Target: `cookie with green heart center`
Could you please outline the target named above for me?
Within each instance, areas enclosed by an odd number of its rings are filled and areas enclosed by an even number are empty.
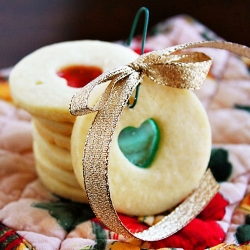
[[[154,120],[150,118],[142,123],[140,127],[136,128],[131,126],[124,128],[120,133],[118,139],[118,144],[121,150],[124,155],[130,162],[139,167],[144,168],[149,168],[154,158],[158,148],[160,137],[160,132],[159,128],[157,124]]]
[[[158,214],[174,207],[186,198],[198,185],[206,170],[210,156],[211,148],[211,132],[209,122],[204,108],[192,91],[184,89],[178,89],[156,84],[145,76],[141,83],[137,105],[132,109],[125,107],[115,130],[110,149],[107,169],[110,192],[114,206],[119,213],[142,216],[147,215]],[[87,135],[96,114],[92,113],[87,115],[77,117],[74,126],[71,138],[71,144],[72,164],[79,184],[84,188],[84,183],[82,171],[82,158]],[[157,138],[156,133],[160,133],[159,142],[152,145],[152,138]],[[140,163],[148,168],[139,167]],[[100,153],[106,155],[106,151]],[[153,122],[150,117],[158,123]],[[94,169],[100,166],[93,166]],[[96,136],[101,136],[101,132]]]

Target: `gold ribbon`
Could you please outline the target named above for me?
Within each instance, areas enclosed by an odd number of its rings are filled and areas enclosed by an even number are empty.
[[[205,174],[198,188],[170,214],[162,219],[159,223],[142,232],[133,234],[121,222],[113,205],[110,193],[108,179],[108,167],[109,153],[113,135],[121,114],[129,99],[136,87],[142,80],[145,75],[156,83],[177,88],[198,89],[202,86],[212,62],[211,58],[204,54],[196,52],[184,55],[176,53],[181,50],[202,47],[225,49],[243,56],[250,57],[250,49],[244,46],[227,42],[217,41],[200,42],[180,45],[161,50],[155,51],[141,55],[137,60],[127,66],[123,66],[107,72],[101,75],[87,85],[73,97],[70,106],[70,112],[74,115],[84,115],[89,113],[98,111],[86,139],[83,157],[83,172],[86,192],[91,206],[96,215],[110,230],[128,237],[134,237],[146,241],[156,241],[170,236],[182,228],[201,212],[217,192],[219,187],[209,170]],[[89,97],[92,90],[97,85],[108,81],[110,82],[107,88],[94,106],[90,107],[88,104]]]

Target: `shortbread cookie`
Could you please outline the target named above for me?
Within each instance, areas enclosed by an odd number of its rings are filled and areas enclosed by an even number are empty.
[[[94,67],[100,70],[101,73],[119,66],[127,64],[135,60],[139,56],[134,51],[124,46],[108,42],[84,40],[85,41],[76,41],[64,42],[51,45],[39,49],[22,59],[13,69],[10,76],[10,84],[12,96],[16,105],[25,109],[33,115],[47,119],[62,122],[74,122],[75,118],[69,112],[69,104],[73,95],[74,95],[78,89],[71,84],[60,74],[68,67],[79,67],[83,66],[87,68]]]
[[[55,144],[57,147],[65,149],[69,151],[70,151],[70,136],[66,136],[59,133],[54,132],[45,127],[34,117],[33,119],[33,123],[40,135],[46,140],[50,143]]]
[[[73,170],[71,158],[71,155],[69,151],[62,148],[60,148],[55,145],[50,143],[43,138],[37,131],[35,127],[33,129],[33,137],[38,149],[43,156],[49,159],[52,163],[56,165],[60,168],[66,170],[71,171]]]
[[[172,208],[188,196],[198,185],[207,167],[210,155],[211,145],[211,132],[209,122],[205,111],[201,103],[192,91],[159,85],[145,77],[140,88],[138,101],[136,105],[133,109],[125,108],[123,112],[119,123],[114,135],[109,156],[109,182],[112,200],[117,211],[123,213],[133,215],[147,215],[156,214]],[[91,114],[77,117],[71,138],[71,152],[73,167],[80,185],[84,188],[84,182],[82,174],[82,157],[84,145],[89,128],[96,114]],[[154,146],[153,150],[147,148],[147,145]]]
[[[57,178],[53,177],[52,177],[46,173],[37,165],[36,168],[36,170],[39,176],[39,178],[45,187],[53,193],[57,195],[71,200],[74,201],[86,203],[87,202],[87,198],[85,192],[81,189],[72,187],[64,183],[59,181]]]
[[[55,178],[59,181],[64,183],[70,186],[81,189],[81,188],[77,180],[73,171],[73,169],[71,170],[66,170],[61,168],[55,164],[53,163],[40,152],[36,142],[36,140],[33,144],[33,149],[36,156],[36,160],[37,166],[39,166],[43,172],[47,174],[49,176]]]
[[[73,127],[73,123],[69,122],[58,122],[51,120],[46,119],[38,117],[35,117],[38,122],[44,127],[48,129],[52,132],[58,133],[61,134],[65,136],[71,136],[72,131]]]

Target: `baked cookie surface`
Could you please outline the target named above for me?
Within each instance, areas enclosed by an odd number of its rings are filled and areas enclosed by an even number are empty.
[[[76,92],[77,88],[69,86],[64,78],[57,74],[65,67],[74,66],[98,67],[103,72],[119,66],[127,64],[134,60],[139,56],[134,51],[121,45],[100,41],[85,40],[81,41],[74,41],[58,43],[41,48],[30,54],[21,60],[13,69],[10,76],[10,83],[11,91],[15,104],[25,109],[33,115],[51,120],[62,122],[74,122],[75,117],[69,114],[68,110],[70,101],[72,97]]]

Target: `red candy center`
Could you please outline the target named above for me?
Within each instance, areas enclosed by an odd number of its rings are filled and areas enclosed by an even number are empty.
[[[94,79],[98,76],[102,74],[102,69],[99,68],[94,66],[86,66],[78,65],[74,65],[61,69],[58,73],[57,71],[58,76],[59,76],[67,80],[67,85],[71,87],[80,88],[84,86]]]

